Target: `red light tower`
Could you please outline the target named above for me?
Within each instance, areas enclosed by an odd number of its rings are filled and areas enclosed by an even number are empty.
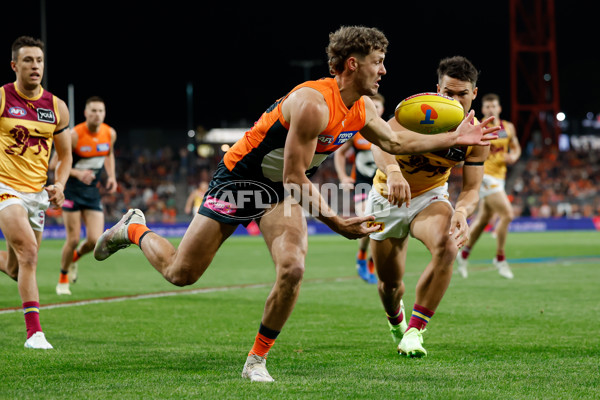
[[[560,127],[556,117],[560,110],[559,97],[559,86],[556,47],[555,13],[554,0],[510,0],[510,29],[511,77],[511,119],[517,128],[521,143],[524,147],[530,139],[533,131],[540,130],[544,146],[557,146],[560,132]]]

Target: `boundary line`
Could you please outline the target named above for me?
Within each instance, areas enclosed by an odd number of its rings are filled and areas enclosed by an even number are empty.
[[[141,294],[99,298],[83,300],[77,300],[41,305],[39,308],[44,310],[97,304],[112,303],[133,300],[151,299],[156,298],[219,292],[242,289],[250,289],[271,287],[275,282],[267,282],[269,283],[248,284],[188,289],[148,293]],[[600,256],[576,256],[572,257],[544,257],[509,259],[511,264],[563,263],[578,262],[588,263],[595,262],[600,263]],[[324,278],[305,280],[302,283],[316,283],[345,281],[359,279],[358,275],[350,277]],[[22,307],[0,308],[0,315],[18,312],[22,312]],[[489,264],[489,260],[472,260],[471,265]],[[479,268],[477,269],[482,271],[485,269]]]

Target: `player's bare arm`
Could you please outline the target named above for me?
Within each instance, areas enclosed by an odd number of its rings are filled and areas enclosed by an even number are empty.
[[[469,156],[465,161],[463,168],[462,189],[457,200],[454,214],[451,221],[451,226],[450,235],[453,235],[459,248],[466,244],[469,238],[469,227],[467,221],[467,217],[471,215],[475,210],[479,201],[479,190],[483,177],[483,164],[489,153],[489,147],[479,146],[475,146]]]
[[[111,144],[108,156],[105,158],[104,163],[105,169],[107,173],[107,180],[106,187],[109,193],[115,193],[117,189],[117,183],[116,178],[115,167],[114,146],[117,138],[117,134],[115,130],[111,127]]]
[[[348,238],[358,238],[375,231],[377,227],[367,228],[361,225],[364,221],[373,220],[373,217],[360,217],[345,219],[335,214],[322,197],[317,189],[306,176],[306,172],[313,158],[317,144],[318,135],[326,128],[329,116],[329,110],[323,98],[317,91],[307,88],[296,91],[285,100],[282,106],[283,116],[290,125],[284,151],[283,183],[305,209],[327,225],[334,231]]]
[[[361,132],[365,138],[385,151],[392,154],[415,154],[439,150],[459,145],[489,145],[489,141],[498,138],[496,133],[500,127],[485,127],[485,124],[475,125],[470,123],[474,117],[474,111],[470,112],[455,131],[433,135],[425,135],[404,129],[393,117],[388,123],[378,116],[373,102],[365,97],[365,106],[367,117],[367,123]],[[483,122],[490,122],[494,117],[490,117]]]
[[[507,121],[506,124],[506,128],[510,130],[511,138],[509,144],[509,152],[505,156],[505,160],[506,164],[511,165],[517,162],[521,155],[522,150],[517,136],[516,131],[515,125]]]
[[[386,192],[388,201],[394,205],[400,206],[404,203],[406,203],[407,207],[410,205],[411,193],[409,184],[404,178],[399,165],[394,155],[385,152],[375,145],[371,145],[371,149],[375,162],[379,170],[385,173],[387,178],[387,185]]]
[[[57,161],[56,166],[54,183],[44,188],[48,193],[50,202],[53,206],[58,207],[62,206],[64,199],[64,189],[72,167],[72,156],[71,139],[68,128],[69,120],[69,111],[63,100],[58,100],[58,110],[60,117],[60,122],[55,131],[62,132],[54,135],[54,145],[56,152]]]

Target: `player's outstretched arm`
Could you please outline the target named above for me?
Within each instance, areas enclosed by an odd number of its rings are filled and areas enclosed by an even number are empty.
[[[485,127],[484,123],[478,125],[470,124],[474,117],[474,111],[470,112],[455,131],[433,135],[426,135],[407,130],[403,127],[393,118],[387,123],[375,113],[376,111],[372,101],[365,101],[367,116],[367,123],[361,132],[365,138],[385,151],[392,154],[416,154],[434,151],[461,145],[487,145],[489,141],[497,138],[496,132],[500,127]]]

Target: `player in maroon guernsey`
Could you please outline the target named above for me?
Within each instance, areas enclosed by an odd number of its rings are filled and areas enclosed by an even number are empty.
[[[69,135],[64,132],[69,122],[69,114],[66,103],[41,87],[44,68],[44,45],[42,41],[24,35],[16,39],[12,46],[11,67],[16,75],[16,81],[0,87],[0,168],[0,228],[7,242],[8,251],[0,251],[0,270],[18,282],[18,289],[22,300],[27,334],[25,348],[52,349],[42,330],[39,318],[39,295],[36,278],[38,250],[41,242],[46,210],[50,204],[59,208],[64,200],[63,190],[71,169],[72,159]],[[54,184],[46,185],[49,159],[53,143],[58,157]]]

